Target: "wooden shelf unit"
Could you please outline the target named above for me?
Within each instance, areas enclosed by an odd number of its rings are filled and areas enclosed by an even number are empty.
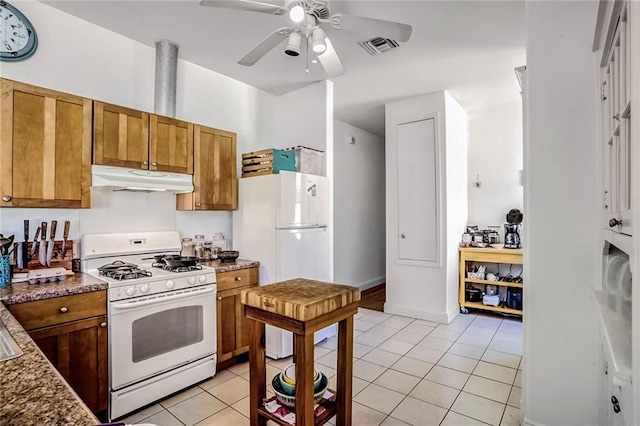
[[[485,285],[493,285],[501,287],[508,287],[523,288],[523,284],[503,281],[495,281],[467,278],[466,274],[467,270],[467,262],[490,263],[521,265],[523,264],[523,249],[485,248],[459,247],[459,267],[460,271],[459,286],[459,303],[461,312],[465,312],[469,308],[485,310],[510,314],[522,315],[522,310],[509,308],[502,302],[497,306],[484,305],[482,302],[469,302],[465,300],[465,291],[467,283],[473,283]]]

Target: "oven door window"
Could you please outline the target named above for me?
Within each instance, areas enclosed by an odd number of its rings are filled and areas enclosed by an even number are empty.
[[[203,337],[203,305],[193,305],[174,308],[151,314],[132,322],[132,362],[136,363],[189,346],[202,341]]]

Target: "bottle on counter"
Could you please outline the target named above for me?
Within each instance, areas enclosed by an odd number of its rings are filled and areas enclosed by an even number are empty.
[[[205,239],[204,235],[197,235],[195,236],[194,247],[194,253],[196,258],[199,259],[203,259],[204,257],[204,245]]]
[[[215,233],[212,240],[214,246],[216,246],[220,248],[220,250],[228,250],[227,243],[227,241],[226,241],[223,233]]]
[[[195,257],[195,248],[194,243],[192,238],[184,238],[182,239],[181,250],[180,255],[183,257]]]
[[[211,241],[205,241],[203,245],[203,254],[202,259],[205,261],[210,261],[214,258],[212,258],[213,254],[213,242]]]

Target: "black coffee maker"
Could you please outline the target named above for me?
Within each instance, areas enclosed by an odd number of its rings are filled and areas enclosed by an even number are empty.
[[[507,213],[506,218],[507,224],[504,225],[505,231],[504,248],[513,249],[517,249],[521,248],[521,225],[523,218],[523,214],[517,209],[512,209]]]

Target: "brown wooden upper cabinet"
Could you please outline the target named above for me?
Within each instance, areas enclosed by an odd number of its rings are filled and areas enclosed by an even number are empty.
[[[91,126],[92,100],[0,78],[0,207],[86,208],[90,208],[91,158]]]
[[[140,111],[96,101],[94,101],[94,164],[133,168],[147,170],[193,174],[193,124],[171,118],[159,116]]]
[[[236,210],[238,205],[237,186],[236,141],[236,134],[231,132],[221,130],[198,125],[194,125],[194,192],[189,194],[178,194],[177,199],[177,210]]]

